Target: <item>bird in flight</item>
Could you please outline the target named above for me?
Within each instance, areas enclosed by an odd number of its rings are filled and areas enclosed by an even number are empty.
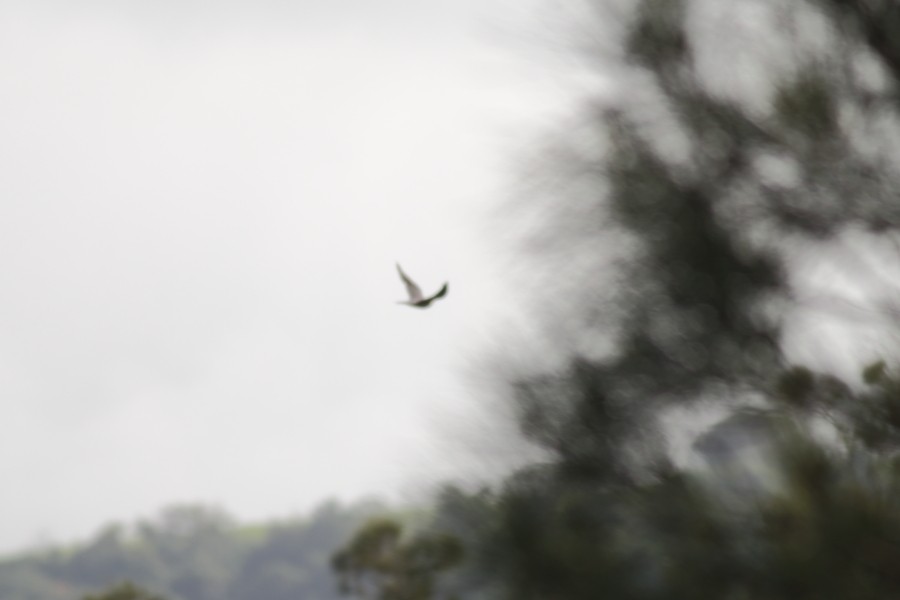
[[[445,283],[439,291],[430,297],[426,298],[423,295],[421,290],[418,285],[411,280],[403,271],[398,263],[397,268],[400,277],[405,285],[409,296],[409,300],[398,302],[398,303],[420,308],[426,308],[434,301],[446,295],[448,290],[448,283]]]

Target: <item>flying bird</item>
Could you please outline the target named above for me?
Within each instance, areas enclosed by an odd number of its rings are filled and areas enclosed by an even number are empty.
[[[399,275],[406,287],[410,300],[398,302],[398,303],[420,308],[426,308],[434,301],[446,295],[448,290],[448,283],[444,283],[441,289],[431,297],[425,298],[419,286],[410,279],[403,271],[399,264],[396,264]]]

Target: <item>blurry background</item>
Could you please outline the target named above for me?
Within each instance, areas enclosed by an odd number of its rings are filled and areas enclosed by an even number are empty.
[[[900,459],[900,371],[897,367],[900,317],[900,7],[889,0],[589,0],[539,3],[214,4],[0,4],[3,282],[0,398],[5,404],[0,472],[5,489],[0,549],[40,548],[0,560],[2,600],[260,600],[333,599],[338,591],[381,600],[661,599],[872,600],[900,597]],[[449,280],[450,295],[425,312],[402,307],[396,260],[430,293]],[[126,579],[151,592],[108,587]]]
[[[504,322],[515,321],[515,303],[504,293],[486,224],[506,175],[507,152],[554,102],[545,77],[497,41],[519,37],[532,13],[523,2],[244,2],[70,2],[1,0],[0,5],[0,300],[0,480],[5,481],[4,512],[17,518],[0,520],[0,551],[85,534],[110,519],[131,518],[176,501],[220,503],[241,517],[261,517],[304,509],[324,498],[417,492],[406,481],[434,480],[476,466],[482,476],[508,462],[505,457],[476,446],[491,439],[468,430],[468,442],[482,460],[450,459],[437,436],[469,423],[476,401],[462,390],[472,351]],[[424,313],[396,305],[406,295],[393,266],[398,260],[427,293],[450,281],[450,298]]]

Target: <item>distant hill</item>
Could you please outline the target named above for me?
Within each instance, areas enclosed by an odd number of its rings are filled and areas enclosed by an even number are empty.
[[[86,543],[0,559],[0,597],[4,600],[73,600],[123,581],[128,581],[171,600],[330,600],[338,598],[335,580],[330,568],[330,557],[368,518],[390,512],[385,505],[373,501],[344,506],[332,501],[322,505],[307,517],[255,524],[240,523],[218,509],[201,506],[177,506],[166,509],[152,519],[128,525],[118,524],[107,526]]]

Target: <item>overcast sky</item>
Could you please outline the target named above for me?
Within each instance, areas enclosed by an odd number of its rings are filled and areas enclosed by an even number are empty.
[[[548,90],[534,84],[528,63],[505,46],[504,35],[528,24],[525,2],[479,1],[352,0],[106,1],[0,0],[0,401],[2,405],[0,550],[86,535],[107,521],[146,516],[173,502],[215,503],[244,518],[284,516],[333,496],[349,499],[367,494],[410,491],[423,474],[433,479],[506,459],[471,460],[480,442],[469,424],[482,421],[464,375],[516,310],[504,303],[489,220],[510,176],[510,150],[549,102]],[[448,299],[421,313],[395,304],[404,294],[393,267],[397,259],[428,292],[450,281]]]
[[[517,158],[561,105],[562,94],[528,50],[537,0],[84,0],[0,0],[0,481],[3,485],[0,551],[86,536],[108,521],[150,516],[166,504],[188,502],[214,503],[243,518],[279,517],[307,510],[329,496],[348,500],[374,493],[396,497],[421,493],[423,484],[452,476],[487,476],[518,456],[481,387],[479,362],[527,328],[503,276],[505,233],[492,215],[509,197]],[[822,347],[847,348],[847,333],[814,315],[794,325],[788,348],[799,361],[823,367],[852,364],[845,355],[822,364]],[[806,287],[844,290],[861,265],[846,260],[839,244],[832,255],[813,248],[801,269]],[[403,296],[396,260],[429,292],[449,280],[450,295],[427,312],[396,305]],[[850,234],[843,246],[862,243]]]

